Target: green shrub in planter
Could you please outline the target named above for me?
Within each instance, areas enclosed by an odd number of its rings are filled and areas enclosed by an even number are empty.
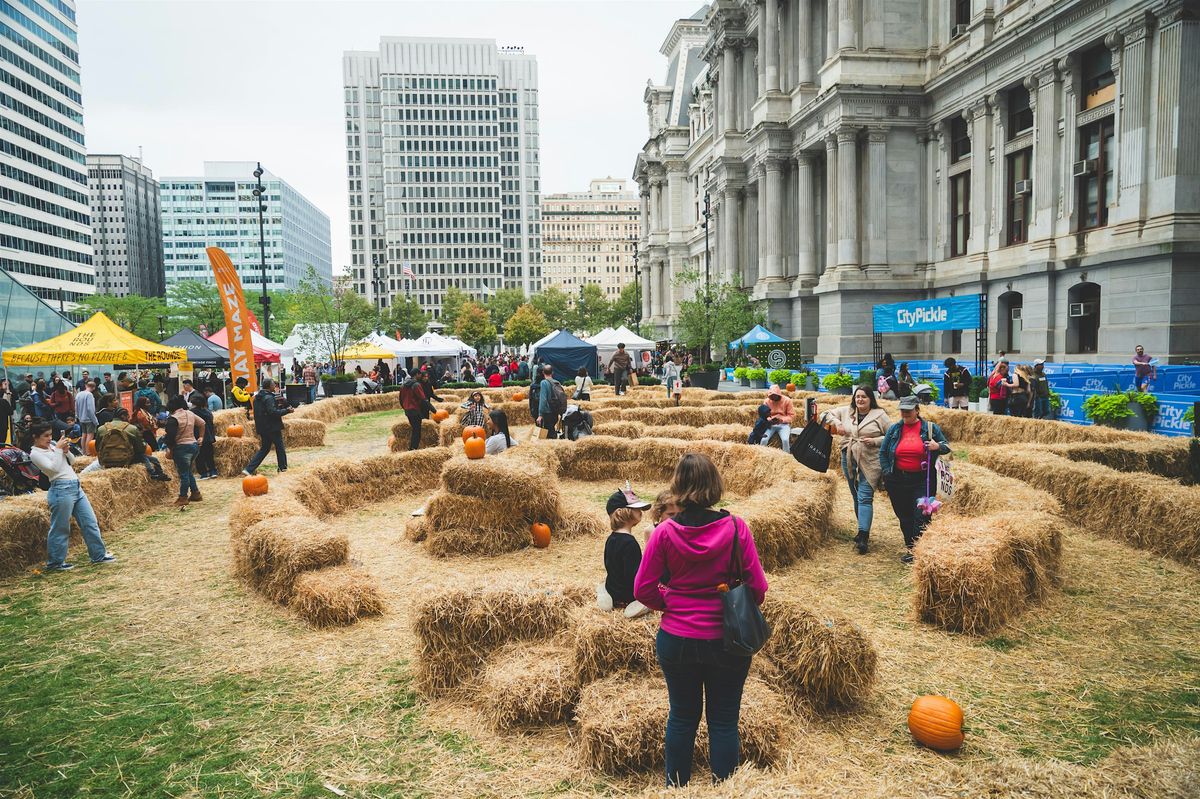
[[[1183,416],[1183,421],[1190,423],[1194,421],[1194,407],[1189,407],[1185,412]]]
[[[693,364],[686,369],[689,374],[720,371],[720,364],[713,362],[700,364]]]
[[[1056,416],[1061,411],[1062,403],[1061,395],[1055,392],[1051,391],[1049,397],[1050,408]]]
[[[1149,423],[1157,416],[1158,402],[1154,395],[1143,392],[1130,391],[1091,395],[1084,400],[1083,409],[1087,418],[1098,424],[1121,427],[1127,425],[1127,420],[1135,416],[1134,410],[1130,407],[1130,403],[1137,403],[1142,409]]]
[[[641,386],[658,386],[662,385],[662,380],[655,376],[648,375],[644,376],[639,374],[638,379],[638,384]]]
[[[355,381],[356,379],[355,375],[342,373],[344,374],[326,375],[321,375],[321,383],[346,383]]]
[[[863,385],[870,386],[874,390],[877,385],[877,380],[878,374],[876,369],[868,369],[866,370],[861,370],[859,373],[858,383]]]
[[[970,402],[975,402],[982,398],[987,398],[988,392],[987,378],[980,375],[972,375],[971,380],[971,384],[968,390],[968,398]]]
[[[747,367],[739,366],[734,369],[733,375],[735,379],[740,380],[745,379],[747,375]]]
[[[792,382],[792,372],[787,369],[776,369],[770,371],[767,376],[769,384],[779,385],[781,388]]]
[[[841,390],[849,390],[855,385],[855,381],[853,377],[847,373],[838,371],[825,376],[822,380],[822,385],[827,391],[834,392]]]
[[[751,382],[756,381],[765,382],[767,374],[765,369],[761,368],[749,368],[746,373],[747,377]]]

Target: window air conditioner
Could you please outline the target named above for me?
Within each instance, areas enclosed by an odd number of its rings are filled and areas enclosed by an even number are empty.
[[[1069,303],[1069,317],[1084,317],[1096,314],[1096,307],[1095,303],[1088,302],[1086,303]]]
[[[1016,182],[1015,187],[1015,194],[1020,195],[1028,195],[1032,194],[1033,184],[1031,180],[1021,180]]]
[[[1097,159],[1085,159],[1074,163],[1072,173],[1073,177],[1085,177],[1095,172],[1097,168]]]
[[[958,38],[968,34],[969,30],[969,25],[965,24],[957,24],[953,26],[952,33],[952,38]]]
[[[1011,312],[1011,321],[1020,321],[1022,318],[1022,307],[1010,308]]]

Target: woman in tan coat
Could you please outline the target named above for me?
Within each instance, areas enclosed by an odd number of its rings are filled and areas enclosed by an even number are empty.
[[[873,497],[881,482],[881,469],[879,457],[879,448],[890,425],[890,420],[885,411],[879,407],[874,393],[867,386],[857,386],[854,391],[850,405],[836,408],[826,412],[823,417],[825,422],[833,425],[832,431],[841,436],[841,464],[853,499],[858,528],[855,544],[859,554],[866,554],[873,515]]]

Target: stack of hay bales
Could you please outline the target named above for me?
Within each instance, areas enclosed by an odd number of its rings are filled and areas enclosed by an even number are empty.
[[[974,463],[955,462],[955,494],[937,514],[914,549],[915,608],[919,618],[948,630],[982,635],[995,630],[1039,600],[1057,583],[1061,556],[1060,507],[1052,496],[1016,480],[1002,477]]]
[[[284,428],[283,432],[285,447],[289,449],[324,446],[324,441],[326,430],[326,424],[318,420],[299,418],[293,418],[289,417],[284,418]]]
[[[318,447],[323,446],[327,424],[314,418],[298,416],[298,410],[284,418],[284,443],[287,448]],[[249,420],[245,408],[222,409],[214,413],[214,427],[219,442],[228,439],[226,432],[230,425],[241,425],[244,429],[243,435],[239,440],[252,444],[251,453],[258,447],[258,442],[253,421]],[[225,477],[224,472],[218,463],[218,468]],[[244,466],[244,461],[238,471]]]
[[[1179,482],[1149,474],[1122,472],[1091,461],[1076,462],[1045,448],[1031,447],[991,447],[972,450],[971,461],[1051,493],[1060,501],[1066,514],[1082,527],[1096,534],[1175,559],[1188,565],[1200,565],[1200,492]]]
[[[377,456],[359,460],[341,459],[323,461],[305,470],[292,484],[291,492],[307,511],[320,518],[325,519],[368,504],[436,486],[441,470],[451,453],[446,447]]]
[[[951,444],[969,444],[978,446],[1009,445],[1018,443],[1055,444],[1084,443],[1112,443],[1138,441],[1151,443],[1162,438],[1146,433],[1137,433],[1099,426],[1082,426],[1066,422],[968,412],[943,408],[925,407],[921,415],[939,424]]]
[[[227,426],[242,425],[251,435],[253,432],[246,408],[234,407],[220,410],[213,412],[214,426],[218,437],[226,435]]]
[[[259,440],[254,437],[245,437],[235,438],[220,436],[214,441],[214,462],[221,477],[235,477],[241,474],[252,457],[259,447]]]
[[[1187,479],[1190,475],[1189,452],[1189,440],[1185,438],[1172,438],[1156,435],[1152,440],[1134,440],[1106,443],[1102,442],[1050,445],[1047,449],[1076,462],[1093,462],[1123,472],[1141,472],[1178,480]]]
[[[741,424],[711,425],[695,428],[682,425],[649,426],[641,422],[631,421],[610,421],[593,426],[594,435],[610,436],[634,439],[648,437],[687,440],[720,441],[735,443],[747,443],[749,427]]]
[[[408,450],[412,428],[406,417],[395,423],[391,429],[391,434],[388,441],[389,450],[393,452],[403,452]],[[443,426],[430,419],[426,419],[421,422],[420,444],[421,448],[437,447],[449,442],[442,442]],[[443,425],[450,425],[449,420]]]
[[[0,500],[0,577],[16,574],[46,558],[47,533],[50,521],[50,512],[45,496],[34,494]]]

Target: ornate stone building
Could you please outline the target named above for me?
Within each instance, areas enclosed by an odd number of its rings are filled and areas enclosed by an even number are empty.
[[[666,83],[645,89],[651,135],[634,166],[643,206],[644,312],[662,335],[670,335],[676,303],[694,289],[679,277],[705,271],[705,199],[709,205],[708,244],[712,280],[736,280],[766,307],[773,330],[797,340],[821,362],[858,360],[871,356],[871,306],[880,303],[980,293],[987,297],[988,348],[1065,360],[1127,359],[1135,343],[1174,361],[1200,353],[1200,137],[1188,135],[1200,121],[1200,64],[1200,0],[718,0],[689,19],[676,21],[661,51],[671,60]],[[948,332],[889,337],[885,347],[898,355],[973,355],[974,333]]]

